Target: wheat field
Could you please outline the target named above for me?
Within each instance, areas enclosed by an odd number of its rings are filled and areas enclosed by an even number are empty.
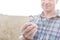
[[[26,22],[28,22],[26,21],[30,18],[26,16],[10,16],[4,15],[0,15],[0,40],[18,40],[19,39],[21,26],[22,25]]]

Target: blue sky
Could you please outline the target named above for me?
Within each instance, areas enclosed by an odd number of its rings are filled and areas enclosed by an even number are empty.
[[[43,11],[42,10],[40,3],[40,0],[0,0],[0,14],[9,15],[22,16],[37,15],[39,14]],[[57,3],[56,9],[60,9],[60,4],[59,6],[60,2],[59,4],[60,1],[60,0],[59,0],[58,5]]]

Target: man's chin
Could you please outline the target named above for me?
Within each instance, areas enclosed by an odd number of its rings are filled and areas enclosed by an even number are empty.
[[[45,9],[44,11],[48,12],[52,11],[50,9]]]

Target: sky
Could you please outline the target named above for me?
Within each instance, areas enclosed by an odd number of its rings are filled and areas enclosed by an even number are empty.
[[[0,14],[7,15],[19,16],[23,16],[36,15],[40,14],[42,11],[41,5],[41,1],[39,0],[0,0]],[[59,0],[57,5],[56,8],[56,9],[60,9],[60,4],[59,6],[60,2],[59,4],[60,1],[60,0]]]

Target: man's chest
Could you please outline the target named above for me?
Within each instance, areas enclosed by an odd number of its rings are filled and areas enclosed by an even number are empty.
[[[60,40],[60,21],[58,20],[49,21],[45,20],[41,20],[43,21],[40,21],[40,24],[38,20],[37,26],[38,26],[37,30],[38,34],[38,38],[41,40]]]

